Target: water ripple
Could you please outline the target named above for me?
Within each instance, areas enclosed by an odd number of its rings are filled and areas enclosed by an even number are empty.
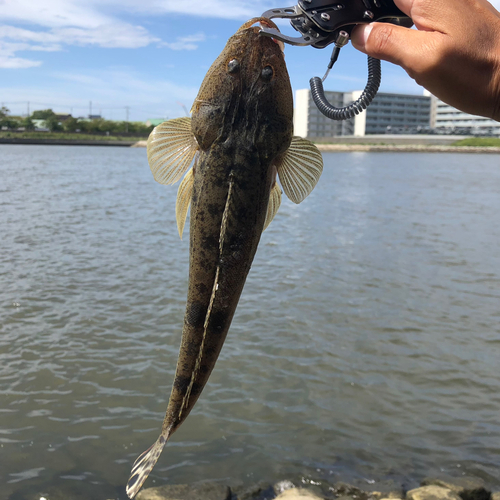
[[[427,474],[458,471],[480,477],[497,489],[500,448],[500,329],[499,325],[500,243],[500,173],[496,156],[349,153],[325,155],[325,172],[313,194],[299,207],[286,200],[262,240],[225,345],[206,390],[191,415],[173,439],[151,477],[158,483],[230,478],[244,482],[284,479],[332,482],[340,477],[380,482],[390,478],[411,487]],[[187,288],[188,239],[178,241],[174,211],[176,190],[153,182],[143,151],[112,148],[0,146],[1,164],[0,314],[1,462],[6,495],[25,497],[55,488],[60,496],[79,498],[115,497],[122,494],[132,461],[156,439],[166,407],[175,368]]]

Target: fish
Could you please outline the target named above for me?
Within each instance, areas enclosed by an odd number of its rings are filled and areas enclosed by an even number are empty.
[[[188,213],[190,209],[188,293],[178,360],[170,397],[160,435],[154,444],[136,459],[125,490],[130,499],[136,495],[156,463],[167,441],[187,417],[198,399],[213,369],[227,334],[263,231],[272,221],[280,206],[282,192],[277,179],[291,202],[299,203],[305,199],[317,184],[323,169],[322,155],[314,144],[307,140],[293,135],[293,95],[284,57],[284,47],[282,43],[259,34],[261,29],[257,24],[278,28],[267,18],[254,18],[243,24],[227,42],[226,46],[207,72],[191,110],[191,116],[169,120],[156,127],[148,137],[147,152],[149,164],[155,180],[163,184],[173,184],[182,179],[178,189],[175,211],[178,230],[181,239]]]

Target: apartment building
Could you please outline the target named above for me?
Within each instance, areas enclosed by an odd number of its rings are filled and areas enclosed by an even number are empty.
[[[473,115],[460,111],[432,96],[432,112],[431,127],[439,129],[449,129],[450,132],[477,135],[500,135],[500,123],[494,120],[479,116]]]
[[[303,137],[318,138],[346,135],[363,136],[371,134],[383,134],[391,131],[394,133],[404,131],[408,133],[414,133],[420,128],[429,128],[431,121],[431,97],[419,95],[387,93],[378,93],[368,108],[352,119],[344,121],[333,121],[321,114],[312,100],[310,89],[296,90],[296,96],[294,118],[294,133]],[[325,94],[329,102],[336,107],[344,106],[358,99],[363,91],[345,92],[326,91]]]

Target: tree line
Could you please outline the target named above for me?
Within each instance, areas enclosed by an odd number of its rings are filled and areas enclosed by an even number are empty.
[[[51,132],[78,132],[117,135],[125,133],[134,133],[140,135],[148,135],[152,130],[154,126],[147,126],[142,122],[113,121],[100,118],[88,119],[76,118],[70,115],[59,116],[52,109],[40,110],[35,111],[29,116],[24,118],[11,116],[9,109],[5,107],[0,107],[0,129],[5,128],[9,130],[17,130],[21,128],[28,131],[32,131],[36,129],[34,120],[44,120],[45,127]]]

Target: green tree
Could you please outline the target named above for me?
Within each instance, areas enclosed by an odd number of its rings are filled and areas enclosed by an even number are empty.
[[[53,116],[49,116],[49,117],[45,119],[45,124],[47,128],[48,128],[50,132],[62,131],[63,130],[62,126],[57,118],[54,113],[54,115]]]
[[[21,126],[25,128],[25,130],[30,131],[34,130],[35,129],[35,125],[32,119],[28,116],[29,117],[24,118],[21,123]]]
[[[0,120],[0,128],[4,127],[10,130],[19,128],[20,126],[20,122],[16,119],[8,117],[5,118],[1,119]]]
[[[31,118],[34,119],[47,120],[48,118],[55,117],[55,114],[52,109],[48,109],[44,110],[37,110],[32,113]]]
[[[4,106],[0,108],[0,129],[5,128],[9,129],[10,130],[19,128],[20,124],[20,122],[15,118],[9,116],[10,111],[9,110],[9,109]]]
[[[85,120],[81,122],[80,123],[80,127],[83,132],[90,133],[94,133],[99,131],[98,120]]]
[[[102,132],[113,134],[115,133],[116,126],[116,122],[109,120],[100,120],[99,129]]]
[[[71,116],[71,117],[65,120],[62,125],[64,130],[67,132],[74,132],[78,129],[81,129],[81,123],[75,118]]]

